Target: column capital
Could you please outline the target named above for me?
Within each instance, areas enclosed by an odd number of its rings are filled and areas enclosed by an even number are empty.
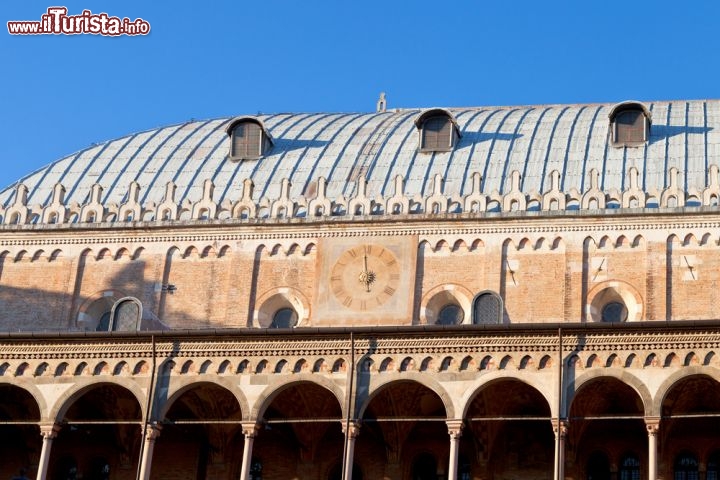
[[[450,437],[453,439],[457,439],[461,437],[463,428],[464,428],[464,423],[462,419],[454,419],[452,420],[447,420],[446,423]]]
[[[156,424],[147,424],[145,431],[144,438],[147,441],[154,441],[161,435],[162,425]]]
[[[568,433],[569,423],[567,420],[563,420],[553,419],[552,422],[553,431],[556,436],[558,435],[562,438],[566,437],[567,433]]]
[[[646,426],[647,431],[649,435],[657,435],[660,425],[660,417],[645,417],[644,419]]]
[[[56,423],[51,424],[40,424],[40,432],[43,439],[54,439],[61,430],[62,426]]]
[[[261,428],[261,424],[257,422],[252,421],[250,422],[243,422],[241,423],[243,435],[247,438],[255,438],[259,432]]]
[[[360,433],[361,423],[356,421],[354,422],[347,422],[343,421],[341,426],[343,434],[348,433],[348,437],[353,439],[357,438]]]

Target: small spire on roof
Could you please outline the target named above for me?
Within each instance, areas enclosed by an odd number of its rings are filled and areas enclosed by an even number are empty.
[[[379,112],[385,112],[386,110],[387,104],[385,94],[386,96],[385,92],[381,92],[379,98],[377,102],[377,107],[376,111]]]

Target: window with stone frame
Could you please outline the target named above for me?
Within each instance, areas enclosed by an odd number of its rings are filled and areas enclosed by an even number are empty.
[[[142,306],[138,299],[131,297],[127,297],[117,301],[114,305],[111,312],[111,322],[110,329],[113,331],[139,331],[141,326]]]
[[[495,292],[486,291],[477,295],[473,303],[473,324],[501,324],[503,316],[503,303],[501,297]]]

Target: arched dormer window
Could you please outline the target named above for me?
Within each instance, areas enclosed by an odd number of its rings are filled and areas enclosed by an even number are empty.
[[[415,123],[419,133],[419,152],[440,152],[452,150],[461,135],[456,121],[449,111],[442,109],[432,109],[424,112],[416,118]]]
[[[619,147],[628,146],[638,146],[643,145],[648,141],[651,122],[651,113],[644,105],[638,102],[629,101],[618,104],[613,107],[609,115],[610,123],[610,133],[613,146]]]
[[[230,147],[229,158],[234,161],[258,159],[267,153],[272,148],[273,142],[271,137],[261,121],[252,117],[240,117],[233,120],[227,127],[226,132],[230,138]]]

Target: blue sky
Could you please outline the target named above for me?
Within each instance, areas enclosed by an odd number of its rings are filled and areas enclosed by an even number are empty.
[[[712,0],[691,2],[626,0],[586,1],[375,1],[275,1],[153,2],[136,0],[41,2],[34,0],[3,0],[0,9],[2,24],[0,42],[0,188],[53,161],[95,143],[163,125],[186,121],[261,112],[358,112],[374,110],[379,91],[387,91],[388,107],[464,106],[612,102],[629,99],[650,100],[719,98],[720,71],[720,2]],[[53,5],[67,6],[69,14],[79,14],[85,9],[113,16],[144,19],[152,25],[149,36],[121,37],[44,35],[14,36],[7,33],[6,21],[37,20]]]

